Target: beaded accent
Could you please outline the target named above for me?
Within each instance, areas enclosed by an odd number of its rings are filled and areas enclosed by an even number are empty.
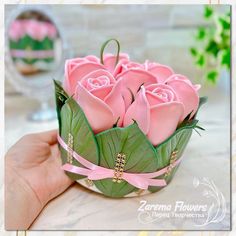
[[[124,168],[126,162],[125,158],[126,160],[126,155],[122,153],[118,153],[117,156],[115,163],[114,173],[113,182],[120,183],[122,182],[122,179]]]
[[[85,179],[85,183],[88,187],[92,187],[94,185],[93,181],[89,179]]]
[[[170,163],[168,167],[167,166],[167,170],[164,176],[167,177],[169,176],[171,172],[174,167],[174,163],[176,162],[177,158],[177,156],[178,150],[174,150],[171,154],[170,161]]]
[[[69,149],[67,153],[67,162],[71,164],[72,164],[73,160],[73,137],[71,133],[69,133],[68,136],[68,145]]]

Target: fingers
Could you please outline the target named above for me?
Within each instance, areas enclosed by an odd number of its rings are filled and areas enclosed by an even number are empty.
[[[47,144],[52,145],[57,143],[57,134],[58,130],[49,130],[51,131],[42,132],[37,134],[39,139],[44,142],[49,143]]]

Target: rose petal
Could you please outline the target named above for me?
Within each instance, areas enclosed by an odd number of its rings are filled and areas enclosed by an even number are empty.
[[[117,78],[117,80],[122,79],[124,84],[126,88],[123,92],[123,95],[125,102],[126,109],[131,103],[132,101],[132,96],[131,91],[134,95],[135,96],[140,86],[155,83],[157,82],[156,78],[150,73],[144,70],[140,69],[129,69],[120,74]]]
[[[106,76],[109,80],[111,85],[112,84],[115,84],[116,82],[115,78],[113,76],[110,72],[103,69],[100,69],[93,71],[88,74],[81,79],[81,82],[84,86],[86,81],[89,78],[97,78],[102,76]]]
[[[163,65],[156,65],[148,69],[149,72],[156,76],[157,80],[161,83],[166,81],[165,80],[171,76],[174,72],[170,67]]]
[[[177,127],[181,117],[182,117],[184,110],[183,104],[178,102],[169,102],[171,103],[166,103],[160,104],[151,108],[150,113],[150,127],[147,136],[153,145],[157,145],[166,140],[169,136],[173,134]]]
[[[80,65],[73,66],[72,70],[70,64],[68,65],[69,61],[67,64],[66,62],[66,70],[65,68],[66,77],[63,85],[66,91],[71,95],[74,93],[78,82],[79,81],[85,76],[89,73],[96,70],[105,68],[101,65],[93,62],[85,62],[78,64]]]
[[[105,54],[104,57],[104,61],[103,59],[104,65],[108,71],[110,71],[112,73],[114,72],[116,65],[116,57],[117,59],[116,55],[110,54]],[[129,58],[128,54],[122,53],[119,56],[119,61],[124,59],[129,60]]]
[[[99,64],[100,62],[100,60],[98,59],[99,58],[93,55],[89,55],[84,58],[87,59],[89,61],[94,62]]]
[[[147,99],[149,104],[151,107],[157,105],[157,104],[161,104],[161,103],[165,102],[165,101],[153,93],[152,93],[149,91],[147,91],[146,94]]]
[[[195,84],[194,87],[196,91],[199,91],[201,89],[201,85],[199,84]]]
[[[79,82],[77,86],[76,93],[76,100],[82,109],[85,114],[88,121],[92,128],[95,133],[98,133],[107,129],[112,128],[112,127],[115,122],[112,110],[110,109],[108,105],[103,102],[103,101],[96,97],[86,90],[80,82]]]
[[[91,93],[98,98],[104,101],[104,100],[109,94],[112,90],[113,86],[114,85],[110,85],[110,86],[103,87],[91,90],[90,93]]]
[[[111,92],[104,100],[106,104],[110,107],[116,120],[118,120],[118,126],[122,126],[125,112],[125,107],[124,100],[122,96],[123,85],[123,81],[121,80],[114,85],[114,86]]]
[[[172,87],[176,94],[177,95],[178,101],[182,102],[184,106],[184,113],[182,117],[182,119],[183,121],[185,117],[191,113],[191,115],[190,117],[191,119],[196,112],[198,108],[199,102],[199,97],[194,87],[184,80],[180,80],[176,79],[174,80],[167,81],[167,84]]]
[[[127,126],[133,123],[134,121],[135,120],[140,128],[144,134],[147,134],[149,130],[150,124],[150,107],[147,100],[145,93],[145,89],[142,85],[140,92],[137,95],[135,101],[131,104],[126,113],[124,119],[124,126]]]

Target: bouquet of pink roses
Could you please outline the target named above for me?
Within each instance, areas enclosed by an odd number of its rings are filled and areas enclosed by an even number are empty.
[[[184,150],[190,138],[193,129],[203,129],[197,125],[196,115],[200,105],[205,102],[206,98],[199,98],[198,91],[201,85],[194,85],[187,77],[175,73],[169,66],[147,61],[143,64],[131,61],[128,55],[120,53],[120,46],[117,40],[112,39],[118,44],[118,55],[104,54],[105,47],[112,40],[108,40],[102,47],[100,59],[95,56],[66,60],[65,71],[65,79],[62,86],[58,81],[55,81],[56,100],[59,125],[59,133],[58,140],[60,144],[63,165],[62,167],[71,178],[84,185],[85,183],[91,188],[102,193],[107,196],[116,197],[131,196],[135,193],[139,193],[144,191],[155,192],[168,184],[177,168]]]

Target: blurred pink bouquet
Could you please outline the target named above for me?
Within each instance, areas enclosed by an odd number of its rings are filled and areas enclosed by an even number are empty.
[[[115,125],[121,127],[125,127],[136,121],[139,127],[148,138],[153,145],[158,145],[173,134],[179,124],[187,117],[190,119],[195,115],[199,105],[199,96],[198,91],[201,85],[194,85],[187,77],[175,73],[170,67],[154,62],[145,61],[143,64],[131,61],[128,54],[121,54],[118,56],[110,54],[105,54],[102,63],[97,57],[92,55],[81,58],[70,59],[66,61],[65,70],[65,79],[63,85],[66,92],[73,97],[83,110],[95,134],[111,128]]]

